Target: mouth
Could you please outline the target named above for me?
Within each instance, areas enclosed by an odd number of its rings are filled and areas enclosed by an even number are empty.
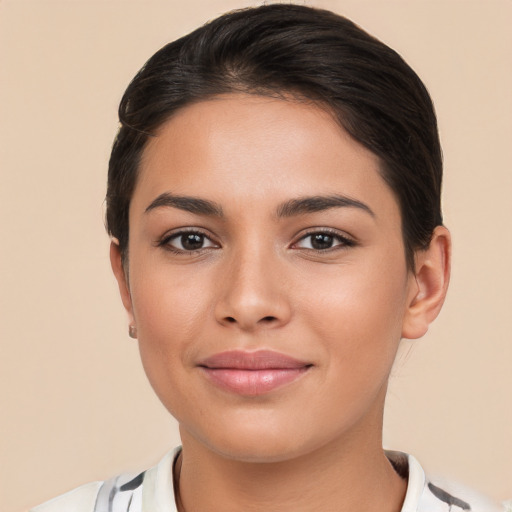
[[[226,391],[241,395],[254,396],[265,394],[292,382],[296,380],[308,371],[313,365],[278,352],[263,350],[255,352],[249,352],[236,350],[216,354],[200,362],[198,366],[213,384]]]

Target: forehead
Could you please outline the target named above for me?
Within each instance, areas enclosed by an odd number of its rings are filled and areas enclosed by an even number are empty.
[[[205,197],[221,202],[245,201],[261,208],[271,200],[282,201],[297,196],[339,193],[372,202],[380,210],[396,209],[397,205],[392,193],[380,174],[379,158],[349,136],[326,110],[309,103],[242,94],[229,94],[193,104],[180,110],[162,125],[146,147],[142,158],[139,178],[133,202],[150,201],[160,194],[167,192]]]

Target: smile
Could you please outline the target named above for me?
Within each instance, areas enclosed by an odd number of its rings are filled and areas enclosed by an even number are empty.
[[[267,393],[296,380],[311,368],[312,364],[273,351],[264,350],[256,352],[230,351],[216,354],[204,360],[198,365],[213,384],[229,392],[249,396],[255,396]]]

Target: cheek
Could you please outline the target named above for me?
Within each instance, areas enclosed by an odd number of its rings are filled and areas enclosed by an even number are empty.
[[[163,399],[166,392],[175,388],[179,381],[190,368],[190,364],[198,340],[204,338],[204,329],[210,310],[210,294],[203,280],[197,275],[193,278],[185,272],[170,272],[164,268],[144,263],[144,269],[134,269],[133,275],[137,277],[131,284],[132,299],[142,362],[147,375],[157,394]]]
[[[147,257],[142,259],[143,263],[139,265],[135,262],[133,272],[134,277],[131,281],[132,300],[137,327],[142,336],[156,342],[175,338],[185,340],[193,338],[201,323],[199,320],[204,317],[208,309],[208,299],[210,295],[207,281],[200,271],[191,272],[186,266],[174,268],[158,260]]]
[[[355,268],[338,268],[333,275],[315,279],[314,299],[307,304],[302,313],[317,332],[317,339],[322,342],[327,356],[345,371],[362,375],[374,371],[388,372],[392,364],[400,339],[406,300],[406,284],[407,276],[403,266],[373,262],[375,263]]]
[[[372,404],[383,403],[388,379],[396,354],[400,339],[404,300],[404,280],[374,273],[371,279],[364,279],[353,276],[333,282],[332,279],[326,282],[323,291],[318,293],[309,311],[310,325],[314,326],[316,339],[322,345],[323,361],[326,370],[324,383],[330,391],[329,403],[333,404],[333,414],[339,415],[341,419],[338,423],[333,422],[334,427],[355,423],[372,409]]]

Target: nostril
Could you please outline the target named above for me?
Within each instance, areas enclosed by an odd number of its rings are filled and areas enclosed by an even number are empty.
[[[259,322],[264,323],[270,323],[276,320],[277,320],[277,318],[273,316],[266,316],[262,318],[261,318]],[[237,321],[234,317],[228,316],[229,317],[225,317],[225,321],[229,323],[237,323]]]

